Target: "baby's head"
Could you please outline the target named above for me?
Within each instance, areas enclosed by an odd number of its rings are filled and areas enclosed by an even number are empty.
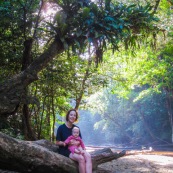
[[[73,127],[72,131],[72,135],[75,137],[78,137],[79,135],[80,130],[79,129],[78,127]]]

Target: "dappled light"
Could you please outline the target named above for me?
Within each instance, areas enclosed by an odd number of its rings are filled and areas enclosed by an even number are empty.
[[[60,8],[58,8],[58,6],[54,3],[44,2],[43,4],[42,11],[42,15],[45,17],[51,17],[53,20],[53,18],[56,12],[57,13],[58,12]]]

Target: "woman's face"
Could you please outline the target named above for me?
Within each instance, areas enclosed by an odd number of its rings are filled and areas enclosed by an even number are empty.
[[[76,120],[76,112],[75,111],[71,111],[69,114],[68,119],[69,122],[74,123]]]

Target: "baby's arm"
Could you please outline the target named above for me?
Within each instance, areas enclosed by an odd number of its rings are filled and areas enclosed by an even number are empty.
[[[84,154],[85,152],[85,150],[80,146],[76,149],[74,150],[78,150],[74,153],[80,154]]]
[[[81,152],[79,148],[77,148],[73,151],[77,154],[81,154]]]
[[[69,144],[72,138],[71,137],[70,135],[64,142],[64,147]]]

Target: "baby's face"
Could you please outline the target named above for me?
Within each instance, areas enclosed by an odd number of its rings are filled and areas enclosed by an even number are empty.
[[[79,135],[79,129],[73,129],[72,135],[75,137],[78,137]]]

